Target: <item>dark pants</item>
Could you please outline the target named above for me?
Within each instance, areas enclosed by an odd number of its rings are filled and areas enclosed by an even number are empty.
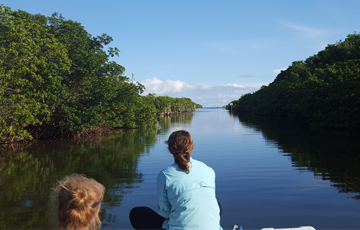
[[[165,218],[161,216],[157,213],[151,209],[147,207],[136,207],[131,210],[129,217],[132,225],[135,230],[144,229],[162,229],[163,222],[165,221]]]
[[[165,218],[161,216],[157,213],[151,209],[147,207],[136,207],[131,210],[129,215],[130,221],[134,229],[138,230],[143,229],[162,229],[163,222],[165,221]],[[218,203],[220,210],[220,217],[222,213],[222,208],[219,202]]]

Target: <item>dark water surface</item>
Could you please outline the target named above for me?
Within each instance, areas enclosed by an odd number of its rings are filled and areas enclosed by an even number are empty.
[[[339,134],[328,131],[315,131],[295,122],[251,116],[236,116],[222,109],[200,109],[195,112],[164,119],[160,122],[158,130],[135,130],[112,135],[106,137],[75,141],[69,140],[39,142],[21,151],[2,151],[0,158],[0,229],[47,229],[49,211],[48,202],[51,189],[59,179],[66,175],[77,173],[84,174],[102,183],[106,189],[101,215],[103,225],[102,229],[132,229],[127,215],[133,206],[147,206],[156,210],[156,178],[159,171],[171,164],[173,160],[164,143],[170,133],[183,128],[192,134],[195,145],[192,157],[211,166],[216,171],[217,197],[223,208],[221,224],[224,229],[232,229],[234,224],[242,225],[245,230],[269,227],[280,228],[306,226],[310,225],[318,229],[360,229],[360,138],[358,134]]]

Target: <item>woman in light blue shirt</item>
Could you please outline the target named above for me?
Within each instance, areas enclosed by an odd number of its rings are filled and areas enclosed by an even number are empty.
[[[187,131],[181,130],[172,133],[167,142],[170,153],[173,154],[175,163],[160,172],[157,179],[158,207],[158,214],[146,207],[138,207],[133,209],[130,214],[130,219],[135,229],[164,229],[189,230],[196,229],[217,230],[221,229],[220,224],[220,206],[216,200],[215,189],[215,174],[214,170],[205,164],[192,158],[190,155],[193,149],[193,141],[190,134]]]

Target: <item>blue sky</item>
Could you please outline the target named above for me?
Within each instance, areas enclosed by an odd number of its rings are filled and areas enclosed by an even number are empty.
[[[64,0],[60,1],[40,0],[2,0],[2,4],[15,10],[20,9],[33,14],[39,13],[48,16],[55,12],[61,13],[64,17],[81,23],[89,33],[95,36],[105,33],[111,36],[114,40],[109,46],[119,48],[121,52],[114,60],[126,68],[125,75],[129,77],[134,73],[136,79],[146,87],[146,93],[176,97],[187,97],[204,106],[222,106],[246,93],[253,92],[273,81],[281,69],[286,69],[293,61],[304,60],[325,48],[327,44],[333,44],[337,41],[345,39],[347,35],[359,30],[360,20],[360,0],[304,0],[300,1],[290,0],[274,0],[270,1],[252,0],[226,0],[222,1],[202,0],[173,0],[128,0],[96,1]]]

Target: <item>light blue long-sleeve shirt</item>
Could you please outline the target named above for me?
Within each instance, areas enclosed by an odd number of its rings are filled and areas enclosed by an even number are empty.
[[[220,221],[219,208],[215,194],[215,173],[213,169],[201,162],[191,158],[189,164],[190,172],[187,174],[175,163],[160,172],[157,179],[158,208],[159,208],[158,212],[161,216],[171,219],[164,221],[163,228],[171,230],[175,229],[178,230],[193,230],[197,229],[216,230],[222,229],[220,226]]]

